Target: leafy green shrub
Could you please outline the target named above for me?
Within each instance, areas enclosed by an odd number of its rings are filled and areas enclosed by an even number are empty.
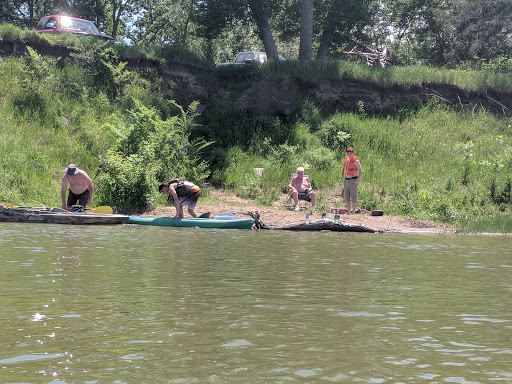
[[[324,147],[320,146],[316,146],[303,152],[302,157],[303,160],[302,163],[307,164],[313,169],[318,170],[325,170],[330,168],[334,163],[336,159],[334,152]]]
[[[157,192],[155,188],[159,181],[167,181],[176,177],[187,179],[200,183],[208,175],[206,163],[200,160],[199,151],[209,144],[200,139],[190,140],[189,135],[194,123],[196,103],[190,106],[186,113],[179,105],[172,103],[181,113],[177,116],[162,120],[156,110],[142,105],[139,101],[134,100],[135,108],[129,112],[128,124],[116,129],[118,140],[116,145],[107,152],[102,167],[102,173],[99,178],[99,190],[98,194],[104,203],[109,203],[121,211],[143,211],[153,204],[154,198]]]
[[[57,118],[57,103],[53,96],[53,92],[55,88],[55,71],[54,69],[56,60],[41,56],[31,48],[27,46],[27,54],[22,61],[21,73],[18,75],[20,80],[20,86],[14,90],[13,101],[14,106],[20,114],[30,115],[43,121],[55,121]]]
[[[346,144],[351,137],[350,133],[344,131],[344,122],[341,113],[337,113],[324,120],[321,125],[320,128],[316,134],[320,139],[322,143],[325,147],[329,148],[339,153],[341,153],[349,146]]]
[[[106,155],[102,167],[103,172],[98,179],[98,191],[96,195],[96,200],[103,204],[109,204],[121,212],[142,212],[153,203],[156,185],[155,176],[156,172],[151,153],[134,154],[126,157],[112,149],[106,152]]]
[[[22,29],[12,24],[0,24],[0,37],[6,40],[14,40],[19,39],[22,33]]]
[[[70,54],[70,58],[73,63],[87,70],[90,75],[89,77],[93,82],[92,86],[100,90],[109,96],[112,100],[118,98],[123,92],[126,86],[135,78],[135,74],[131,71],[125,70],[126,62],[120,62],[117,53],[111,45],[107,42],[103,42],[93,37],[85,37],[80,40],[81,45],[78,51]]]

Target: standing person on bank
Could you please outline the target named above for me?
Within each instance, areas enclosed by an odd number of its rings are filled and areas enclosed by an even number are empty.
[[[194,210],[198,199],[201,193],[200,187],[186,180],[174,179],[167,183],[159,183],[159,193],[164,193],[172,196],[175,204],[176,212],[174,219],[181,219],[184,217],[183,206],[187,206],[189,214],[194,218],[198,217]]]
[[[357,207],[357,187],[362,175],[362,169],[358,157],[354,155],[354,149],[350,147],[347,150],[347,155],[344,161],[342,173],[342,176],[344,176],[344,195],[346,202],[347,214],[355,214]]]
[[[90,178],[86,172],[76,167],[76,164],[69,164],[62,178],[61,189],[61,198],[62,208],[70,210],[72,206],[78,202],[84,209],[88,205],[92,205],[92,198],[94,190],[93,184]],[[66,205],[66,190],[69,183],[69,194]]]

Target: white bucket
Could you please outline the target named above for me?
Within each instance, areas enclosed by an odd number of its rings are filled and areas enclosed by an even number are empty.
[[[262,177],[263,175],[264,168],[254,168],[254,172],[256,177]]]

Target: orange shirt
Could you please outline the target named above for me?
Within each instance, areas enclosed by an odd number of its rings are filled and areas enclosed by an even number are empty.
[[[342,176],[349,177],[355,177],[358,172],[358,170],[355,164],[355,160],[359,160],[357,156],[352,156],[352,160],[351,158],[350,161],[348,156],[347,155],[345,159],[343,165]]]

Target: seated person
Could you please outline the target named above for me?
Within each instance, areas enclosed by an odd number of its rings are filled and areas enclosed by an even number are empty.
[[[296,171],[296,175],[293,176],[288,186],[288,187],[292,192],[292,196],[295,206],[296,211],[300,210],[298,203],[299,199],[311,202],[312,211],[315,211],[316,193],[312,189],[310,181],[308,176],[304,176],[304,167],[299,167]]]

